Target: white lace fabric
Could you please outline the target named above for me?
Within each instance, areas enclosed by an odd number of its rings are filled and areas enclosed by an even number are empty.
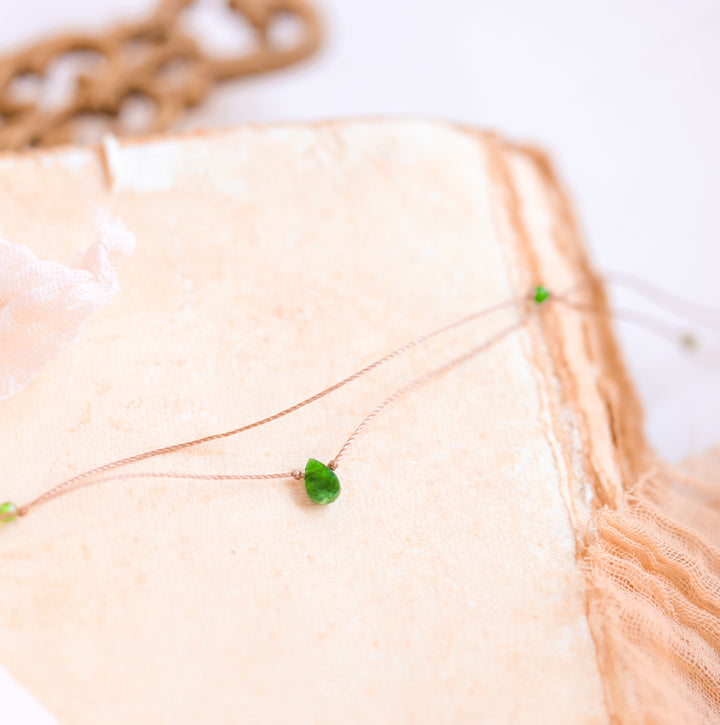
[[[0,239],[0,401],[8,399],[30,382],[45,364],[76,339],[89,315],[109,301],[120,290],[115,267],[122,255],[129,255],[134,249],[135,237],[116,219],[100,214],[96,220],[97,236],[88,249],[76,255],[66,264],[53,261],[42,261],[27,247]]]

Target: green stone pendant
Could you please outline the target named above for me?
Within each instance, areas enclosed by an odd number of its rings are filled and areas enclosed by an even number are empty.
[[[310,458],[307,463],[304,474],[305,484],[308,495],[312,501],[318,504],[327,504],[336,500],[340,492],[340,485],[338,477],[331,468],[314,458]]]

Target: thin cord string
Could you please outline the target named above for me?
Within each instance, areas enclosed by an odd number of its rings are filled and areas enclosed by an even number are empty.
[[[332,460],[327,464],[332,470],[336,469],[341,458],[362,430],[386,407],[396,399],[413,389],[458,366],[492,347],[513,332],[524,326],[527,322],[538,310],[534,310],[515,323],[508,326],[484,342],[464,354],[437,368],[411,381],[378,404],[362,421],[355,429]],[[228,480],[261,479],[299,477],[297,469],[293,472],[266,474],[196,474],[153,472],[145,472],[120,474],[93,480],[97,483],[129,478],[184,478],[198,480]],[[76,490],[77,486],[70,490]]]
[[[518,321],[502,330],[481,344],[475,347],[466,353],[435,369],[413,380],[399,389],[376,406],[353,431],[339,451],[328,465],[333,469],[337,468],[341,458],[347,451],[350,446],[364,428],[386,407],[398,398],[417,387],[468,361],[479,354],[489,349],[508,336],[513,332],[523,327],[542,307],[538,307]]]
[[[327,466],[334,470],[337,468],[340,459],[363,429],[386,407],[398,398],[413,389],[454,368],[496,345],[500,341],[525,325],[541,308],[537,308],[513,324],[508,326],[484,342],[462,355],[439,367],[413,380],[385,399],[373,409],[354,430],[335,457]],[[291,472],[264,474],[202,474],[171,472],[145,472],[118,474],[80,482],[71,488],[62,489],[54,496],[59,496],[89,485],[134,478],[168,478],[198,480],[243,480],[301,478],[303,473],[297,469]]]
[[[720,327],[720,309],[707,305],[700,304],[682,297],[638,276],[628,272],[610,271],[603,275],[604,279],[613,284],[627,288],[639,294],[658,305],[694,323],[698,323],[716,330]]]
[[[523,327],[537,310],[550,305],[546,304],[518,321],[502,330],[492,337],[464,354],[410,382],[385,399],[374,408],[353,431],[334,458],[327,465],[335,471],[341,458],[361,432],[382,410],[404,394],[430,380],[458,366],[479,354],[489,349],[513,332]],[[675,342],[681,341],[684,336],[679,328],[667,324],[651,315],[620,308],[611,312],[589,305],[575,302],[564,296],[557,296],[550,298],[549,303],[562,305],[576,311],[610,315],[622,321],[638,325],[665,339]],[[88,483],[98,483],[135,478],[168,478],[198,480],[242,480],[302,477],[302,472],[296,471],[273,474],[206,474],[151,472],[141,472],[115,475],[94,480]]]
[[[236,435],[266,424],[292,413],[318,400],[363,376],[433,337],[494,313],[517,305],[529,299],[527,295],[505,301],[470,314],[450,323],[437,328],[412,340],[358,371],[334,384],[294,405],[284,409],[279,412],[235,429],[147,451],[107,463],[76,475],[62,482],[16,510],[18,516],[24,516],[34,507],[60,495],[82,480],[101,473],[153,457],[166,454],[209,442]],[[253,474],[242,478],[284,478],[287,474]]]
[[[581,312],[588,312],[611,317],[615,319],[635,325],[651,332],[660,337],[672,342],[683,343],[687,340],[688,334],[686,330],[658,318],[653,315],[621,307],[615,307],[611,310],[605,310],[586,303],[575,302],[567,299],[556,300],[566,307]]]
[[[143,472],[111,475],[97,479],[94,475],[135,462],[237,434],[265,424],[291,413],[346,385],[431,338],[479,318],[533,299],[533,295],[525,295],[492,306],[463,317],[420,336],[383,357],[331,386],[280,412],[236,429],[141,453],[100,466],[67,479],[16,511],[16,515],[26,515],[32,507],[82,487],[107,481],[134,478],[178,478],[200,480],[257,480],[291,478],[301,479],[303,475],[299,468],[289,472],[262,474],[200,474],[161,472]],[[458,366],[489,349],[514,332],[522,328],[539,311],[557,303],[580,312],[591,312],[609,315],[641,326],[665,338],[680,341],[683,337],[677,328],[647,314],[625,309],[610,311],[591,305],[570,300],[567,295],[578,290],[580,284],[571,286],[565,295],[553,295],[543,304],[536,304],[532,311],[464,354],[411,381],[380,402],[353,431],[335,456],[328,464],[331,469],[337,468],[341,459],[361,432],[382,410],[404,394]],[[0,513],[0,521],[9,516]]]

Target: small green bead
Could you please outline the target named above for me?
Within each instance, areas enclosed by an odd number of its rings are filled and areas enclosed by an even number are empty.
[[[534,298],[533,297],[535,303],[540,304],[546,301],[550,296],[550,291],[546,287],[542,286],[537,286],[535,291]]]
[[[17,516],[18,509],[16,505],[11,502],[6,502],[1,504],[0,505],[0,523],[7,523],[15,519]]]
[[[327,504],[336,500],[340,493],[340,485],[338,477],[331,468],[316,459],[310,458],[307,463],[304,474],[305,484],[308,495],[312,501],[318,504]]]

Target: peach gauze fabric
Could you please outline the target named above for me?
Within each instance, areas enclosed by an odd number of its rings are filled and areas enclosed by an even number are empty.
[[[588,532],[583,559],[588,581],[589,620],[598,637],[605,685],[621,723],[717,723],[720,719],[720,447],[685,466],[690,472],[663,463],[631,487],[618,508],[604,507],[595,514]]]
[[[115,266],[121,256],[131,254],[135,242],[134,235],[124,228],[121,222],[99,213],[96,220],[98,229],[96,238],[87,250],[74,256],[66,265],[58,262],[41,260],[27,247],[0,239],[0,401],[7,399],[27,384],[45,364],[76,338],[88,316],[111,299],[119,289]]]

